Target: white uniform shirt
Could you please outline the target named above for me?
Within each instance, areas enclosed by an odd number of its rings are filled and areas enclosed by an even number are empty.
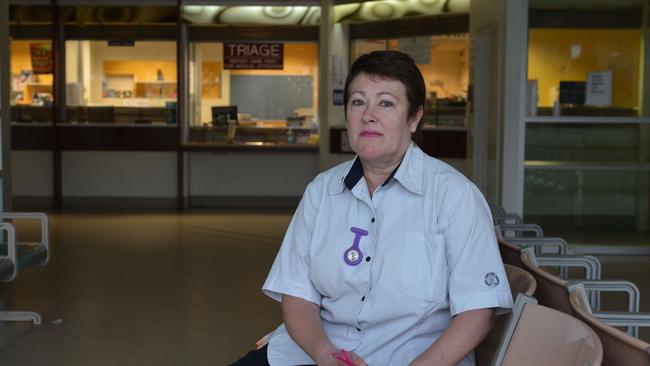
[[[320,174],[309,184],[288,229],[280,250],[263,287],[263,292],[280,302],[283,293],[302,298],[319,305],[324,331],[336,347],[356,352],[370,365],[407,365],[429,347],[443,332],[457,313],[480,308],[512,307],[512,299],[496,241],[489,208],[480,192],[469,180],[446,164],[427,155],[412,143],[396,172],[370,196],[358,158],[339,165]],[[282,324],[271,336],[268,349],[268,359],[271,366],[303,365],[315,363],[289,336]],[[353,244],[356,235],[351,227],[367,230],[368,235],[360,237],[359,244],[362,261],[357,265],[346,264],[344,254]],[[469,355],[460,365],[474,365],[473,356]]]

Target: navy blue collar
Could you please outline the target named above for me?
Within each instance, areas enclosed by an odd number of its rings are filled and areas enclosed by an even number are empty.
[[[344,180],[345,186],[350,190],[352,190],[363,176],[363,169],[362,165],[358,156],[357,156],[353,164]],[[388,184],[394,176],[402,163],[400,162],[397,167],[393,170],[389,176],[382,184],[383,187]]]

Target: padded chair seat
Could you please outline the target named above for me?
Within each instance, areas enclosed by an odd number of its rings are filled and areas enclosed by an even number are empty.
[[[47,251],[44,246],[37,244],[17,244],[17,252],[18,269],[22,270],[30,266],[40,264],[47,258]],[[8,258],[2,258],[0,261],[0,277],[6,278],[12,274],[13,270],[13,265]],[[0,244],[0,255],[7,256],[8,248],[7,244]]]

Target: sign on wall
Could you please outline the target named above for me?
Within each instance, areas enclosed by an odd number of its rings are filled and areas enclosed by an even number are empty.
[[[610,106],[612,101],[612,71],[602,71],[598,72],[592,72],[588,73],[586,88],[586,99],[585,104],[595,106]]]
[[[30,43],[30,49],[32,68],[34,74],[53,74],[53,57],[51,45],[48,43]]]
[[[283,69],[283,61],[284,57],[283,43],[275,42],[224,42],[223,47],[224,69],[272,69],[279,70]]]

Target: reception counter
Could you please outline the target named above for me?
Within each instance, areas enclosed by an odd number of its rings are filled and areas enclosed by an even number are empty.
[[[16,207],[23,209],[42,209],[46,207],[108,208],[239,207],[276,207],[295,208],[306,186],[322,168],[318,142],[312,137],[311,143],[299,143],[296,134],[312,134],[312,130],[277,126],[243,126],[238,128],[233,141],[227,141],[227,127],[191,127],[185,133],[203,137],[206,141],[181,144],[179,125],[160,123],[141,124],[131,123],[64,123],[58,124],[29,122],[12,124],[12,178]],[[464,168],[466,137],[465,128],[424,128],[418,137],[418,144],[427,152],[450,163],[463,172]],[[331,128],[330,151],[324,153],[330,165],[351,158],[353,153],[345,148],[346,132],[344,128]]]

